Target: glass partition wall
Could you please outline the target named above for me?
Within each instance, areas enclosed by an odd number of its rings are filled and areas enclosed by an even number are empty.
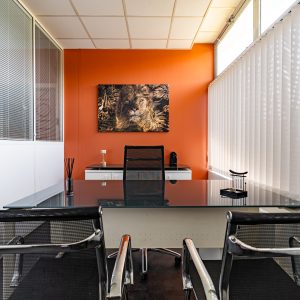
[[[1,0],[0,3],[0,57],[0,68],[1,72],[0,81],[0,139],[29,140],[33,139],[33,69],[33,58],[32,54],[33,50],[32,17],[22,9],[16,2],[7,0]]]
[[[0,207],[10,202],[54,185],[63,180],[64,174],[63,164],[64,150],[62,129],[63,125],[62,110],[62,50],[18,0],[0,0],[0,6],[0,119],[0,177],[1,181],[0,200]]]
[[[35,21],[31,15],[16,1],[10,0],[0,0],[0,40],[1,44],[0,67],[1,71],[0,88],[0,139],[5,140],[47,140],[58,141],[62,140],[61,134],[62,122],[61,110],[62,105],[61,84],[61,61],[62,51],[55,43]]]
[[[57,141],[61,140],[61,129],[62,125],[61,110],[61,88],[60,84],[61,78],[61,52],[60,50],[47,35],[40,26],[36,25],[35,28],[35,83],[36,123],[36,140],[51,141]]]

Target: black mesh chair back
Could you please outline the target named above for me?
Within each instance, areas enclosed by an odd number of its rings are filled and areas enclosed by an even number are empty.
[[[124,165],[123,180],[165,180],[164,159],[164,146],[125,146],[124,153]]]
[[[113,291],[110,284],[117,284],[111,281],[109,276],[101,212],[98,207],[88,208],[13,210],[0,211],[0,238],[1,272],[0,299],[22,300],[27,298],[32,300],[63,299],[81,300],[108,299]],[[127,243],[126,254],[130,247],[130,241],[127,236],[123,236],[122,243]],[[128,261],[130,256],[127,260],[127,266],[122,275],[127,280],[125,273],[132,270]],[[126,288],[122,288],[122,294],[126,292]]]
[[[124,197],[125,205],[131,207],[162,207],[167,205],[167,201],[164,198],[165,185],[165,181],[161,180],[124,180],[123,183]]]
[[[195,249],[190,238],[184,241],[184,252],[183,276],[187,299],[189,299],[190,290],[193,289],[197,299],[228,299],[232,300],[255,299],[270,299],[274,300],[293,299],[300,299],[300,288],[298,284],[298,278],[300,251],[300,245],[297,237],[300,233],[300,214],[247,213],[229,212],[227,216],[227,225],[223,250],[222,261],[201,261],[200,257],[195,254]],[[193,255],[195,260],[191,259]]]
[[[143,205],[143,204],[148,206],[159,207],[167,205],[164,199],[164,183],[165,179],[164,158],[164,146],[125,146],[124,153],[124,170],[123,174],[124,190],[124,195],[125,201],[128,206],[134,206],[139,207]],[[147,255],[148,251],[156,251],[165,254],[175,256],[175,264],[179,264],[181,260],[181,255],[178,253],[172,250],[164,248],[142,248],[142,276],[145,277],[147,275],[148,265]]]

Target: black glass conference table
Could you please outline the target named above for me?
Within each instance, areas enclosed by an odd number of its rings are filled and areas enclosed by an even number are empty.
[[[133,247],[161,247],[180,248],[184,237],[192,237],[197,247],[204,248],[222,248],[226,221],[225,217],[227,210],[234,210],[256,212],[263,208],[275,208],[279,210],[291,210],[300,208],[300,202],[253,183],[247,183],[247,197],[235,198],[221,196],[219,190],[230,187],[231,182],[227,180],[197,180],[175,181],[124,181],[75,180],[73,186],[73,192],[70,196],[65,193],[63,183],[57,185],[35,194],[6,205],[6,208],[35,208],[80,207],[101,206],[103,210],[103,217],[106,234],[106,241],[107,247],[114,248],[118,247],[119,237],[126,232],[132,236]]]

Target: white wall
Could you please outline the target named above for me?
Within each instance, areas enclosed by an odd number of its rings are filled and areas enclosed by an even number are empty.
[[[48,142],[26,141],[0,141],[0,207],[11,202],[19,199],[58,183],[62,181],[64,177],[64,146],[63,142]]]

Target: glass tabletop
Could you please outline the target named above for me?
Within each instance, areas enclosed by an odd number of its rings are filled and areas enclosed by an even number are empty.
[[[75,180],[73,184],[74,189],[72,195],[66,195],[63,182],[47,189],[6,205],[5,208],[31,208],[78,207],[97,206],[101,205],[104,208],[150,208],[154,207],[163,208],[171,208],[198,207],[202,208],[211,207],[275,207],[300,208],[300,201],[295,200],[267,189],[257,184],[251,183],[247,183],[247,196],[232,194],[228,196],[224,196],[219,193],[223,188],[227,191],[231,184],[229,180],[193,180],[171,181],[155,181],[151,180],[139,181],[131,180],[127,181]]]

